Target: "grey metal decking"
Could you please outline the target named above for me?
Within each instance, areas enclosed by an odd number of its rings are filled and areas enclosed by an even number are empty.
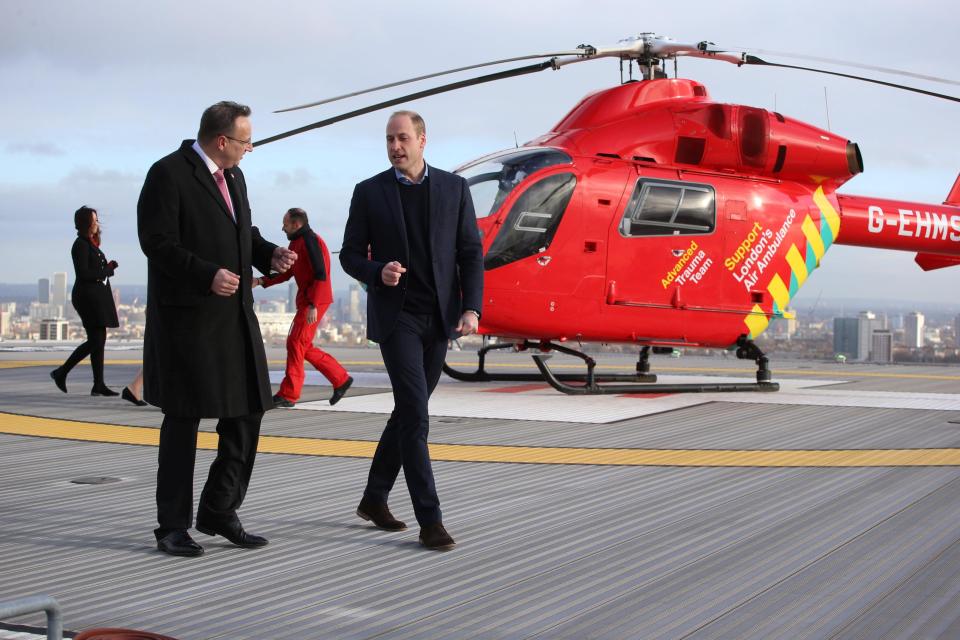
[[[247,528],[272,540],[264,550],[244,550],[196,533],[208,553],[197,559],[170,558],[155,551],[152,538],[156,448],[0,434],[0,599],[45,592],[59,599],[67,629],[116,626],[148,630],[182,638],[960,638],[960,467],[792,468],[721,468],[436,462],[434,466],[448,528],[460,544],[450,553],[421,550],[402,477],[390,505],[412,527],[397,535],[372,529],[353,514],[366,476],[368,459],[261,454],[241,516]],[[469,418],[432,421],[431,442],[569,447],[749,449],[959,448],[958,416],[947,411],[713,403],[604,424]],[[158,426],[160,412],[82,395],[82,370],[66,397],[53,390],[44,368],[0,369],[0,411],[103,423]],[[264,434],[341,439],[376,439],[384,416],[341,412],[273,411],[264,419]],[[70,479],[92,475],[122,478],[111,485],[74,485]],[[213,452],[199,451],[195,485],[197,496]],[[868,378],[866,387],[903,391],[900,379]],[[135,365],[109,367],[110,380],[127,379]],[[911,391],[929,391],[921,380],[909,379]],[[42,615],[14,621],[42,626]],[[928,369],[891,367],[886,371],[911,373]]]

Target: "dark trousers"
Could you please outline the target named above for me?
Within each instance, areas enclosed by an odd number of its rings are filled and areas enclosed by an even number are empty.
[[[64,377],[81,361],[89,355],[90,357],[95,388],[104,386],[104,355],[106,336],[106,327],[98,326],[90,326],[83,324],[88,339],[79,345],[71,354],[60,368],[63,373]]]
[[[395,330],[380,346],[384,362],[392,385],[395,405],[378,444],[371,466],[367,485],[364,494],[368,500],[385,503],[402,466],[418,523],[422,526],[432,524],[442,520],[427,444],[429,429],[428,400],[438,382],[447,350],[447,337],[438,315],[418,315],[401,312]]]
[[[236,512],[244,499],[253,468],[263,413],[255,413],[243,417],[219,419],[216,430],[219,436],[218,453],[210,468],[208,477],[201,495],[196,520],[210,524],[230,524],[237,520]],[[159,539],[174,529],[188,529],[192,524],[193,494],[193,480],[199,419],[165,415],[161,426],[156,496],[159,527],[154,531]]]

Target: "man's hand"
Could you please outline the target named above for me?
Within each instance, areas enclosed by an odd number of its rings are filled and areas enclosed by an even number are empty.
[[[461,316],[460,320],[455,330],[462,336],[467,336],[476,333],[478,329],[479,320],[476,314],[472,311],[465,311]]]
[[[385,265],[381,271],[381,279],[384,285],[389,286],[397,286],[400,280],[402,274],[406,272],[406,268],[402,267],[400,263],[396,261],[391,261]]]
[[[274,251],[271,260],[271,265],[274,270],[281,273],[285,272],[293,265],[297,258],[297,254],[287,248],[278,246]]]
[[[257,286],[262,284],[262,278],[256,277],[252,278],[251,279],[251,289],[255,289]]]
[[[118,268],[118,262],[114,260],[111,260],[108,264],[109,267],[115,270]]]
[[[214,294],[226,297],[233,295],[238,289],[240,282],[240,277],[226,269],[221,268],[217,271],[210,288]]]
[[[306,316],[307,323],[311,325],[316,323],[318,319],[318,314],[316,308],[311,305],[308,309]]]

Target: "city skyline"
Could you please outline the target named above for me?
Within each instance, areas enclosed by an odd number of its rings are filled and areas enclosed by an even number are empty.
[[[418,38],[404,42],[403,64],[384,64],[381,43],[389,43],[396,5],[379,1],[355,6],[329,2],[290,2],[282,10],[250,2],[235,2],[228,13],[202,4],[181,12],[176,4],[163,1],[146,6],[110,0],[84,4],[65,3],[51,13],[40,3],[13,0],[0,6],[5,38],[0,46],[0,82],[7,90],[0,112],[11,126],[0,134],[0,223],[7,230],[0,253],[0,272],[9,282],[32,283],[45,272],[72,271],[69,251],[74,235],[71,214],[82,203],[98,208],[104,226],[103,249],[121,264],[113,281],[119,287],[146,282],[146,262],[136,241],[135,206],[149,164],[194,135],[202,108],[227,97],[252,105],[255,140],[396,95],[388,92],[294,114],[273,114],[274,109],[438,70],[515,55],[569,48],[584,41],[601,47],[648,30],[689,43],[708,38],[722,46],[793,52],[886,67],[905,66],[900,43],[909,42],[911,71],[949,78],[960,76],[950,42],[952,5],[943,0],[910,6],[894,2],[869,2],[869,8],[817,1],[801,7],[751,2],[643,6],[622,2],[600,2],[589,7],[567,0],[510,4],[509,21],[490,7],[414,2],[408,7]],[[679,64],[679,75],[703,81],[714,100],[764,107],[834,131],[861,144],[866,170],[840,192],[941,203],[960,169],[960,133],[949,125],[957,118],[955,104],[866,84],[820,75],[686,59]],[[386,112],[378,112],[257,149],[242,162],[250,189],[254,221],[268,239],[281,244],[280,217],[289,206],[303,206],[332,251],[339,247],[353,184],[387,167],[382,138]],[[619,82],[617,61],[599,61],[403,104],[421,111],[428,122],[427,162],[448,169],[490,152],[524,142],[546,132],[587,93]],[[957,288],[957,267],[923,273],[907,253],[834,246],[798,293],[797,301],[853,296],[936,303]],[[220,24],[225,32],[258,34],[222,51],[203,46],[206,23]],[[948,93],[956,87],[864,70],[862,74]],[[768,18],[760,31],[752,21],[738,18],[762,8]],[[334,259],[332,278],[337,289],[350,284]],[[794,27],[820,14],[832,16],[812,30]],[[465,38],[458,26],[470,23],[474,39]],[[411,84],[410,92],[433,84]]]

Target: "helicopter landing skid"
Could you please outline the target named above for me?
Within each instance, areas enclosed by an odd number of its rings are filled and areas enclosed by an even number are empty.
[[[478,350],[478,366],[475,372],[458,371],[444,362],[442,371],[455,380],[469,382],[550,382],[544,375],[533,373],[491,373],[485,369],[485,357],[488,352],[493,350],[510,349],[516,351],[522,351],[530,348],[551,349],[579,357],[588,357],[575,350],[551,343],[536,343],[524,340],[521,344],[507,343],[488,345]],[[591,358],[588,364],[588,374],[550,374],[561,383],[570,382],[588,384],[591,375],[593,383],[627,382],[638,383],[656,383],[656,375],[648,373],[649,367],[641,371],[641,362],[637,366],[637,374],[593,374],[593,363]]]
[[[582,358],[587,366],[587,375],[580,377],[585,383],[581,385],[571,385],[566,383],[550,370],[545,361],[552,356],[548,354],[537,354],[532,356],[544,379],[554,388],[562,393],[573,395],[689,393],[762,391],[761,392],[779,391],[779,384],[770,381],[771,375],[768,365],[768,359],[758,347],[744,336],[737,340],[737,357],[741,359],[754,359],[758,364],[757,383],[720,383],[652,384],[648,383],[634,384],[600,384],[600,377],[594,374],[595,361],[587,355],[568,348],[559,348],[555,350]],[[649,347],[643,347],[637,367],[639,373],[648,361]],[[558,347],[548,343],[542,346]]]

